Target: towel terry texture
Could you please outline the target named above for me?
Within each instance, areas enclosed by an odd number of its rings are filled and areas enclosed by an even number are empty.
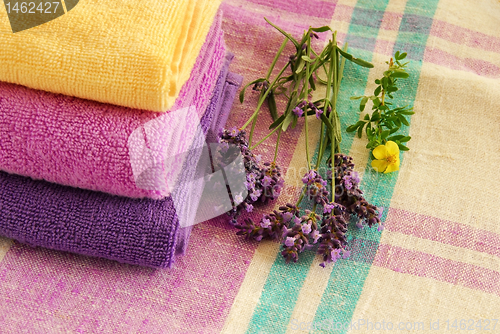
[[[133,173],[127,145],[131,134],[148,122],[168,114],[128,108],[36,90],[9,83],[0,82],[0,170],[64,185],[99,191],[121,196],[137,198],[145,197],[158,199],[163,198],[170,193],[163,187],[142,189],[137,186]],[[184,85],[178,97],[169,112],[173,112],[189,107],[194,107],[200,119],[208,105],[226,54],[221,25],[221,16],[218,15],[212,26],[194,67],[190,78]],[[168,146],[168,136],[178,136],[177,144],[161,148],[164,152],[177,153],[185,151],[181,144],[188,145],[181,136],[197,127],[196,122],[187,122],[186,126],[170,133],[163,133],[153,144],[151,139],[145,138],[149,145]]]
[[[0,81],[14,83],[41,90],[128,107],[156,111],[166,111],[173,105],[180,92],[181,88],[188,79],[220,4],[221,0],[174,0],[152,1],[118,0],[80,0],[77,5],[64,15],[44,24],[21,32],[0,34]],[[0,6],[0,31],[12,31],[5,6]]]
[[[184,255],[192,226],[181,228],[174,203],[170,196],[160,200],[146,198],[138,199],[116,196],[98,192],[70,187],[33,179],[0,171],[0,234],[26,244],[110,259],[126,263],[152,267],[164,268],[172,266],[174,255]],[[227,68],[233,55],[229,55],[212,97],[210,105],[201,121],[201,126],[204,132],[213,131],[222,124],[217,119],[226,119],[242,78],[227,72]],[[222,98],[228,100],[221,103]]]

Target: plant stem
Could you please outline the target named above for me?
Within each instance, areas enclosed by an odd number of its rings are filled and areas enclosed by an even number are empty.
[[[249,136],[248,145],[250,146],[252,141],[253,133],[256,125],[257,119],[257,118],[256,116],[252,122],[252,124]]]
[[[267,96],[276,82],[280,77],[289,65],[289,63],[287,63],[282,69],[279,73],[278,75],[269,86],[265,93],[260,99],[257,106],[256,110],[243,126],[242,126],[240,130],[244,130],[257,116],[260,109]]]
[[[288,40],[286,37],[282,44],[272,63],[267,73],[266,78],[268,81],[276,64],[288,41]]]
[[[306,188],[308,187],[303,187],[303,189],[299,198],[295,205],[296,206],[298,206],[301,202],[304,196],[305,196]]]
[[[310,171],[311,167],[309,154],[308,135],[308,123],[307,119],[308,117],[306,112],[304,125],[305,129],[305,139],[306,159],[308,168]],[[305,98],[307,102],[308,100],[308,90],[309,78],[310,74],[309,72],[310,68],[310,64],[308,61],[306,64],[306,76],[304,85],[305,93]],[[309,58],[310,54],[310,35],[308,35],[307,40],[307,55]]]
[[[281,133],[281,126],[278,132],[278,136],[276,144],[274,157],[273,161],[275,164],[277,157],[278,149]]]
[[[250,147],[251,150],[255,149],[255,148],[267,139],[275,132],[279,129],[281,128],[281,124],[276,127],[267,135],[256,144],[254,146]]]
[[[320,135],[319,150],[316,165],[316,169],[321,163],[324,151],[323,148],[324,134],[323,136],[324,130],[324,123],[322,122],[321,124]]]
[[[276,64],[286,45],[288,41],[289,40],[285,38],[285,39],[280,47],[280,48],[275,56],[266,76],[266,82],[269,82],[269,79]],[[254,118],[249,136],[248,145],[250,146],[251,144],[256,123],[257,118]],[[261,93],[261,99],[264,101],[268,94],[266,89],[266,94]],[[269,89],[272,87],[270,86],[267,88]]]

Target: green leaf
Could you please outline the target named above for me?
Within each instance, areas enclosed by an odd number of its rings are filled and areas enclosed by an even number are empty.
[[[365,96],[353,96],[349,99],[354,100],[355,100],[363,98]]]
[[[298,51],[299,48],[300,50],[300,46],[299,44],[291,35],[287,33],[283,30],[272,23],[266,18],[264,16],[264,18],[266,21],[268,23],[280,32],[286,37],[294,44]]]
[[[340,120],[339,116],[337,112],[334,112],[334,122],[333,122],[335,133],[336,140],[337,144],[341,142],[342,140],[341,130],[340,125]]]
[[[269,126],[270,131],[272,129],[273,129],[282,123],[285,118],[285,114],[282,115]]]
[[[375,89],[374,94],[376,96],[378,96],[380,94],[381,90],[382,87],[380,85]]]
[[[366,104],[368,100],[368,97],[364,96],[366,97],[363,97],[360,103],[360,111],[363,111],[365,108]]]
[[[330,121],[323,112],[320,116],[320,118],[327,127],[330,132],[333,132],[333,127]]]
[[[312,90],[316,90],[316,87],[312,74],[309,78],[309,82],[310,86],[312,89]]]
[[[329,30],[332,31],[332,29],[328,26],[321,26],[323,27],[315,28],[311,28],[312,31],[317,32],[325,32]]]
[[[398,115],[399,120],[405,125],[407,126],[411,125],[409,123],[403,115]]]
[[[403,151],[409,151],[409,148],[404,145],[400,143],[397,143],[400,150]]]
[[[286,131],[288,127],[292,121],[294,117],[294,115],[292,111],[290,110],[286,115],[282,125],[282,130],[285,131]]]
[[[409,136],[405,136],[404,138],[400,139],[400,142],[407,142],[412,139],[411,138],[410,136]]]
[[[361,138],[362,136],[362,134],[364,126],[360,126],[357,131],[358,138]]]
[[[367,113],[364,117],[365,120],[369,121],[370,119],[370,117]]]
[[[268,105],[270,112],[271,116],[274,122],[278,117],[277,108],[274,94],[273,90],[271,90],[268,95],[267,98]]]
[[[373,98],[373,104],[375,107],[379,107],[381,104],[381,100],[379,98],[375,98],[374,100]]]
[[[377,121],[381,119],[381,117],[380,113],[379,113],[375,111],[372,113],[371,120],[373,122]]]
[[[399,141],[404,138],[406,137],[403,135],[394,135],[396,136],[392,136],[388,138],[387,139],[387,140],[394,141],[394,142]]]
[[[356,131],[358,128],[357,123],[352,125],[351,125],[346,128],[346,132],[348,132],[348,133]]]
[[[357,64],[363,67],[369,68],[373,68],[374,66],[374,65],[366,61],[354,57],[350,54],[344,51],[337,46],[337,49],[340,54],[348,60]]]
[[[398,60],[402,60],[402,59],[406,58],[407,54],[408,53],[402,53],[398,58]]]
[[[364,126],[365,122],[366,121],[361,120],[356,123],[347,127],[346,131],[349,132],[353,132],[361,126]]]
[[[384,89],[386,89],[388,85],[388,78],[384,76],[381,81],[381,84]]]
[[[392,93],[398,91],[398,88],[395,86],[389,86],[387,90],[388,93]]]
[[[415,112],[411,110],[403,110],[399,112],[399,114],[408,115],[413,115]]]
[[[409,76],[409,75],[406,71],[402,70],[395,69],[390,75],[391,77],[396,78],[408,78]]]
[[[306,62],[313,63],[311,62],[315,61],[306,55],[304,55],[300,58],[302,59]]]
[[[295,71],[296,74],[300,73],[303,69],[305,65],[305,61],[301,58],[298,65],[296,70]]]
[[[400,129],[396,127],[397,128],[391,128],[390,133],[391,134],[392,134],[398,131]],[[392,122],[391,125],[392,127]]]
[[[264,78],[259,78],[261,79],[257,79],[249,83],[245,86],[243,88],[239,95],[240,104],[241,103],[243,103],[244,99],[244,94],[246,89],[251,85],[262,82],[266,81],[266,79]]]
[[[381,135],[381,139],[384,140],[390,133],[390,131],[388,130],[384,130],[386,131],[382,131]]]

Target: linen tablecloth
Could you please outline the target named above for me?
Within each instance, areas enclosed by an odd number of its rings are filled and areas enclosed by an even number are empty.
[[[500,2],[496,0],[469,1],[443,0],[362,0],[312,1],[228,0],[222,4],[225,38],[228,49],[236,55],[230,70],[244,76],[246,83],[263,75],[284,37],[264,21],[264,16],[297,37],[310,26],[331,25],[341,42],[347,41],[351,52],[375,65],[374,69],[364,69],[347,63],[338,104],[343,129],[342,151],[353,156],[367,200],[384,208],[385,231],[352,229],[349,234],[350,256],[322,269],[318,264],[322,261],[311,251],[303,252],[298,263],[286,265],[281,255],[279,243],[246,241],[237,237],[224,216],[194,226],[186,255],[177,262],[172,270],[155,270],[25,246],[5,240],[0,243],[0,322],[4,332],[223,333],[372,333],[381,331],[408,332],[437,333],[460,332],[461,322],[472,332],[496,333],[493,326],[500,313],[500,176],[497,171],[500,163]],[[385,62],[397,50],[408,53],[410,78],[403,83],[396,103],[413,105],[414,111],[407,133],[413,137],[402,157],[400,171],[384,175],[373,172],[365,137],[358,139],[344,129],[359,119],[358,105],[348,97],[373,92],[375,79],[385,70]],[[251,214],[255,218],[283,203],[296,200],[300,191],[300,168],[305,166],[303,130],[296,128],[283,134],[278,162],[286,176],[286,185],[279,200]],[[258,97],[248,95],[243,105],[236,102],[228,122],[230,126],[241,126],[253,111]],[[273,158],[274,151],[271,139],[257,149],[265,161]],[[262,138],[269,124],[258,122],[256,136]],[[319,128],[319,123],[311,123],[310,132]],[[278,107],[283,109],[285,100],[278,100]]]

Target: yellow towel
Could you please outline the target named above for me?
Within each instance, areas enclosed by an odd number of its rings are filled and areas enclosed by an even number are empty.
[[[7,6],[0,5],[0,81],[19,84],[32,88],[129,107],[157,111],[166,111],[174,102],[182,86],[186,82],[220,4],[220,0],[80,0],[77,5],[65,14],[47,23],[13,34],[7,13]]]

